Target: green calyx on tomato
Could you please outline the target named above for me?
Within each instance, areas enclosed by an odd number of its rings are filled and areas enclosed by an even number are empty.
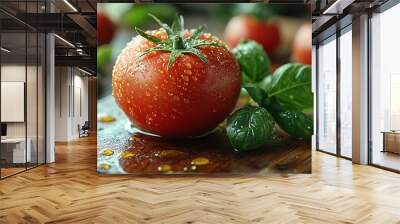
[[[246,82],[242,84],[242,88],[246,90],[250,97],[257,103],[259,107],[245,107],[238,110],[228,118],[227,133],[229,140],[236,151],[247,151],[257,149],[271,141],[275,134],[274,130],[275,123],[289,135],[294,138],[299,139],[309,139],[313,133],[313,120],[303,112],[310,111],[313,105],[313,97],[311,89],[311,67],[307,65],[291,63],[284,65],[277,69],[273,75],[267,75],[260,69],[267,66],[267,57],[265,52],[260,52],[261,46],[255,42],[241,42],[233,51],[235,56],[241,67],[241,74],[245,73]]]
[[[175,19],[171,26],[168,25],[159,20],[155,15],[149,14],[165,31],[168,37],[164,41],[155,36],[149,34],[139,28],[135,27],[136,32],[141,36],[152,42],[157,45],[143,52],[140,56],[143,56],[155,51],[171,52],[168,63],[168,68],[170,68],[176,59],[183,54],[192,54],[196,56],[205,63],[209,63],[207,59],[197,48],[197,47],[206,45],[222,47],[225,47],[225,45],[219,42],[205,39],[200,39],[198,38],[202,33],[204,29],[204,25],[200,26],[192,32],[191,36],[185,38],[184,35],[185,30],[184,27],[184,20],[182,16],[176,15]]]

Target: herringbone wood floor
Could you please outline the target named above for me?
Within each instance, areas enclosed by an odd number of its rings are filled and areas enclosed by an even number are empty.
[[[254,177],[219,178],[195,177],[153,178],[125,176],[104,176],[96,174],[96,141],[93,136],[80,141],[57,145],[57,163],[40,167],[7,179],[0,181],[0,223],[164,223],[326,223],[400,223],[400,175],[367,166],[353,165],[348,161],[318,152],[313,152],[313,175],[268,176],[264,178]]]

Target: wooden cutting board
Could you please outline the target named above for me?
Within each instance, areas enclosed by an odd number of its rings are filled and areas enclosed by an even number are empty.
[[[138,175],[157,174],[171,174],[194,175],[202,174],[211,175],[265,175],[269,173],[311,173],[311,147],[309,142],[291,139],[279,132],[275,142],[257,151],[236,153],[227,139],[223,124],[210,134],[201,138],[172,140],[149,136],[135,131],[124,114],[115,103],[112,96],[108,96],[98,101],[98,112],[100,120],[109,122],[98,122],[98,165],[97,169],[99,173],[112,174],[134,174]]]

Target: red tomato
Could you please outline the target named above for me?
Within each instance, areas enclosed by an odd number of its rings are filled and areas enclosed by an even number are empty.
[[[167,65],[171,52],[154,51],[142,57],[138,56],[145,50],[155,46],[155,44],[137,35],[127,46],[119,56],[114,67],[112,80],[113,94],[117,103],[131,120],[135,126],[144,131],[166,137],[174,137],[197,136],[212,130],[229,115],[237,102],[241,87],[240,68],[233,55],[226,48],[217,46],[200,46],[196,48],[209,60],[207,64],[192,54],[184,54],[178,57],[169,69]],[[165,31],[157,30],[149,33],[163,40],[167,38]],[[200,35],[199,39],[215,38],[208,34]],[[186,32],[186,37],[190,34]]]
[[[116,28],[115,24],[110,20],[108,16],[102,13],[98,13],[97,16],[97,40],[98,46],[110,43],[114,35]]]
[[[242,40],[246,39],[253,40],[257,42],[263,46],[265,51],[269,54],[273,53],[279,46],[281,40],[279,28],[278,28],[277,24],[267,22],[258,20],[250,16],[245,15],[241,15],[232,18],[228,23],[225,30],[224,36],[227,43],[229,47],[233,48]]]
[[[294,60],[300,63],[307,64],[311,64],[312,62],[312,27],[311,23],[306,23],[301,26],[297,32],[293,43],[293,56]]]

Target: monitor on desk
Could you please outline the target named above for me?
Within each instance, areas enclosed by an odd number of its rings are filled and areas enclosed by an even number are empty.
[[[5,138],[7,135],[7,124],[5,123],[1,123],[1,138]]]

